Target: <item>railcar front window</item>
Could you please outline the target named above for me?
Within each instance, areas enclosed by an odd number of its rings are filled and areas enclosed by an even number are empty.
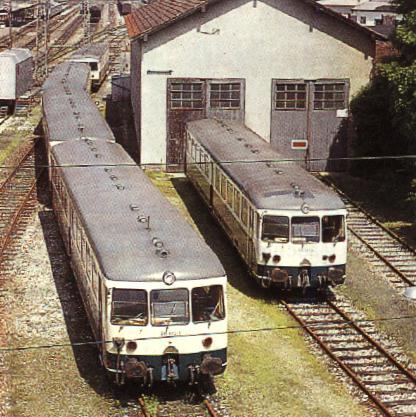
[[[320,228],[320,222],[318,217],[292,217],[292,243],[298,243],[319,242]]]
[[[327,243],[330,242],[341,242],[345,241],[345,235],[344,216],[340,215],[334,216],[322,216],[322,232],[323,242]]]
[[[225,318],[225,313],[223,291],[222,286],[218,285],[209,286],[199,287],[192,289],[192,318],[194,322],[208,322],[221,320]]]
[[[263,216],[262,236],[262,240],[276,242],[280,243],[284,243],[288,242],[289,238],[289,218],[284,216],[267,216]]]
[[[151,292],[151,302],[152,324],[156,326],[164,326],[174,324],[185,324],[189,323],[189,295],[187,289],[173,289],[169,290],[155,290]]]
[[[96,62],[92,62],[89,64],[92,71],[97,71],[98,69],[98,64]]]
[[[117,325],[134,325],[143,326],[147,325],[148,319],[148,308],[147,295],[144,290],[120,289],[113,289],[112,296],[112,300],[111,323]]]

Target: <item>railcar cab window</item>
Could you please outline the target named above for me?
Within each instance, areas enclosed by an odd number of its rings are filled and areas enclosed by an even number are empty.
[[[185,324],[189,324],[189,294],[187,289],[172,289],[168,290],[155,290],[151,292],[151,313],[152,317],[151,319],[152,325],[161,326]]]
[[[282,243],[288,242],[289,238],[289,218],[285,216],[277,216],[265,215],[263,217],[262,236],[262,240],[267,241]]]
[[[145,326],[148,322],[148,304],[146,291],[142,290],[124,289],[113,289],[112,296],[112,300],[111,323],[117,325],[130,325]]]
[[[97,71],[98,69],[98,64],[95,62],[90,62],[89,64],[92,71]]]
[[[320,238],[320,221],[319,217],[293,217],[291,222],[292,236],[292,243],[312,243],[319,242]]]
[[[333,216],[322,216],[322,239],[324,243],[333,242],[341,242],[345,241],[345,235],[344,216],[340,215]]]
[[[225,317],[225,313],[223,291],[222,287],[219,285],[209,286],[199,287],[192,289],[192,318],[193,322],[207,322],[223,320]]]

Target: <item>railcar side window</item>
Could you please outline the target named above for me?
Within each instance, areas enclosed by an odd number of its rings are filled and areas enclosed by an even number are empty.
[[[248,203],[246,199],[247,198],[242,197],[241,204],[241,219],[243,224],[246,225],[248,224]]]
[[[235,188],[234,191],[234,212],[236,213],[237,217],[240,217],[240,210],[241,206],[240,199],[240,194],[237,188]]]
[[[318,217],[292,217],[292,243],[319,242],[320,232],[320,223]]]
[[[152,320],[151,318],[152,325],[159,326],[165,326],[175,324],[185,324],[189,323],[189,294],[187,289],[172,289],[168,290],[155,290],[151,292],[151,308]]]
[[[345,233],[344,220],[344,216],[340,215],[334,216],[322,216],[322,236],[323,242],[340,242],[345,241]]]
[[[233,207],[233,184],[229,181],[227,181],[227,202],[230,207]]]
[[[221,320],[225,318],[225,314],[223,290],[221,285],[209,286],[199,287],[192,289],[192,320],[195,322],[208,322]]]
[[[146,291],[142,290],[128,289],[115,289],[114,287],[112,294],[112,300],[111,323],[117,325],[132,325],[145,326],[148,321],[148,304]]]
[[[285,216],[276,216],[267,215],[263,216],[262,229],[262,240],[268,241],[272,241],[280,243],[284,243],[288,242],[289,238],[289,218]]]
[[[220,191],[220,172],[217,166],[215,168],[215,180],[214,178],[215,184],[215,188],[219,193]]]
[[[227,196],[227,190],[226,185],[227,181],[225,176],[222,173],[221,175],[221,195],[224,201],[226,200]]]

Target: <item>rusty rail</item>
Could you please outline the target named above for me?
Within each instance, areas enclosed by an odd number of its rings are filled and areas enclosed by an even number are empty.
[[[326,301],[325,307],[329,307],[331,310],[336,312],[343,320],[338,320],[320,321],[321,328],[317,322],[309,323],[305,320],[290,306],[288,302],[281,300],[281,302],[285,307],[289,313],[315,341],[322,349],[352,380],[368,397],[385,416],[390,417],[395,417],[402,414],[391,409],[395,406],[389,406],[380,398],[382,391],[377,397],[377,393],[372,391],[359,374],[356,372],[342,358],[337,356],[331,346],[323,340],[325,336],[319,336],[317,330],[324,330],[326,325],[333,325],[335,323],[341,326],[348,326],[352,328],[360,335],[387,360],[389,364],[397,368],[401,374],[406,376],[410,383],[416,384],[416,375],[397,361],[383,346],[373,338],[348,315],[339,308],[331,301]],[[354,351],[354,348],[345,348],[345,352],[349,350]],[[361,374],[366,376],[366,370]],[[361,357],[357,356],[358,360]],[[368,367],[372,366],[369,363]]]
[[[0,185],[0,200],[6,207],[6,211],[10,209],[10,215],[3,228],[0,243],[0,261],[2,261],[7,247],[11,241],[16,230],[20,223],[20,217],[24,212],[36,188],[37,183],[44,171],[43,169],[32,179],[29,173],[27,178],[23,178],[24,183],[22,184],[22,178],[17,179],[17,175],[23,170],[28,169],[25,164],[34,154],[38,141],[36,139],[30,147],[19,160],[17,165],[8,176],[4,182]],[[24,186],[25,190],[17,189],[13,192],[18,193],[22,192],[22,197],[15,207],[14,202],[4,197],[8,189],[13,190],[13,182],[16,181],[18,186]],[[29,168],[35,169],[34,165]]]

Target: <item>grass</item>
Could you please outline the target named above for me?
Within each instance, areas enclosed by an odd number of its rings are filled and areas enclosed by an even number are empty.
[[[217,379],[217,386],[221,397],[231,411],[231,416],[244,417],[252,416],[329,417],[363,417],[367,415],[367,410],[352,399],[345,386],[334,378],[323,361],[313,354],[310,347],[299,330],[286,328],[296,324],[278,305],[278,295],[260,289],[250,281],[244,266],[224,234],[213,221],[211,216],[188,181],[181,177],[172,178],[162,172],[149,171],[148,175],[168,198],[194,226],[218,256],[226,270],[229,281],[228,288],[228,321],[230,330],[255,329],[267,327],[280,327],[280,330],[230,334],[228,348],[228,368],[224,376]]]

